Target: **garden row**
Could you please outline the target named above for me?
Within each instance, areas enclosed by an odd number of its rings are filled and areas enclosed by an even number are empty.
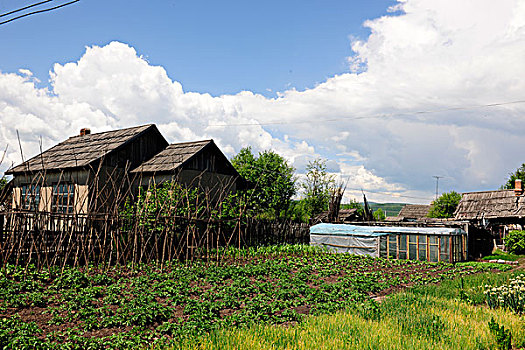
[[[54,269],[43,271],[7,267],[0,276],[0,348],[59,348],[82,349],[143,347],[147,344],[167,345],[179,343],[183,339],[195,339],[219,328],[249,326],[255,324],[286,324],[299,322],[308,314],[317,315],[331,313],[366,303],[373,297],[411,286],[433,283],[471,274],[495,267],[489,264],[459,264],[431,263],[403,260],[389,260],[343,254],[333,254],[306,246],[275,246],[256,249],[230,249],[224,252],[226,258],[220,263],[195,262],[191,263],[174,262],[165,266],[145,265],[101,270],[94,267],[87,269]]]
[[[525,282],[523,271],[516,270],[504,273],[482,273],[445,281],[437,285],[424,285],[416,286],[388,296],[379,303],[369,300],[343,312],[338,312],[334,314],[309,317],[305,321],[291,327],[283,327],[272,325],[254,325],[248,328],[220,329],[195,339],[188,339],[172,348],[177,349],[265,350],[286,349],[351,349],[412,350],[457,349],[468,350],[489,349],[500,350],[525,349],[525,325],[524,320],[525,290],[521,288]],[[498,304],[494,304],[493,294],[498,288],[500,292],[498,296]]]

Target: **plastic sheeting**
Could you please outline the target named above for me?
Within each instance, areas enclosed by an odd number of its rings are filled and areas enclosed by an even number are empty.
[[[330,224],[322,223],[310,227],[310,234],[337,234],[365,236],[381,236],[391,234],[410,234],[415,235],[419,234],[434,235],[461,235],[466,233],[463,229],[459,228],[433,227],[415,227],[381,226],[362,226],[346,224]]]
[[[350,236],[334,235],[314,234],[310,233],[310,245],[325,246],[336,252],[342,252],[360,255],[368,255],[378,257],[378,237],[370,237]]]

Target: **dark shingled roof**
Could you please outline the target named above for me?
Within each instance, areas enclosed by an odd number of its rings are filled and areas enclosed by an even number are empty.
[[[486,218],[486,219],[497,218],[518,218],[525,217],[525,196],[516,196],[515,191],[511,190],[502,190],[478,192],[463,193],[461,199],[455,212],[455,220],[472,220]]]
[[[400,217],[408,219],[421,219],[426,218],[428,214],[431,207],[431,205],[418,205],[406,204],[400,211],[398,215],[398,217]]]
[[[171,144],[162,151],[149,160],[143,163],[138,167],[131,171],[132,173],[147,172],[171,172],[175,170],[208,145],[214,142],[212,140],[202,140],[204,141],[187,142],[183,143]]]
[[[42,169],[49,170],[73,168],[86,166],[99,159],[135,138],[150,128],[156,128],[155,124],[150,124],[141,126],[111,131],[71,137],[66,140],[21,164],[8,170],[6,174],[41,171]]]
[[[345,222],[350,222],[355,221],[360,218],[359,217],[358,213],[356,208],[352,208],[348,209],[340,209],[337,221],[342,223]],[[325,211],[320,213],[314,218],[314,222],[328,222],[328,211]]]

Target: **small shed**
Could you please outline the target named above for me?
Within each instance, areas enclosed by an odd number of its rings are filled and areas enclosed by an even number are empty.
[[[454,262],[466,260],[468,255],[467,232],[461,228],[445,227],[407,227],[385,226],[364,226],[344,224],[318,224],[310,227],[310,244],[314,246],[324,246],[333,251],[384,258],[405,259],[438,262]]]

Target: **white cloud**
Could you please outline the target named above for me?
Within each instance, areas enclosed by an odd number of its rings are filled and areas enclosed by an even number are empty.
[[[474,107],[496,102],[525,100],[525,0],[467,2],[423,0],[405,0],[391,8],[396,13],[367,21],[371,34],[366,40],[350,42],[355,55],[349,59],[348,73],[334,76],[312,89],[301,91],[291,89],[278,94],[278,98],[269,99],[248,91],[218,97],[183,91],[182,84],[169,78],[163,67],[151,65],[126,44],[114,42],[102,47],[89,47],[79,61],[54,66],[51,75],[51,90],[37,88],[29,70],[21,69],[19,74],[0,73],[0,137],[9,147],[8,162],[18,162],[20,158],[15,129],[19,131],[26,157],[38,153],[40,135],[45,148],[76,133],[80,127],[89,127],[95,131],[154,122],[171,142],[213,137],[230,156],[242,147],[251,146],[256,151],[272,148],[287,158],[302,173],[308,161],[320,156],[331,159],[330,170],[350,178],[349,187],[368,190],[370,200],[426,202],[433,197],[434,183],[433,175],[445,175],[441,189],[463,191],[498,187],[509,172],[525,161],[522,157],[525,104],[520,103],[494,107]],[[391,198],[392,193],[405,197]]]

